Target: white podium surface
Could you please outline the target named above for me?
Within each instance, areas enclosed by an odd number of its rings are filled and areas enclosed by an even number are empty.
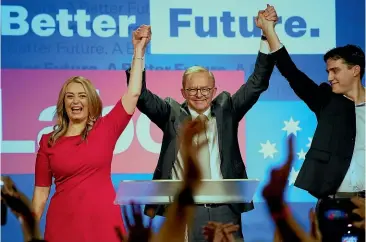
[[[123,180],[118,187],[115,202],[115,204],[124,205],[129,205],[132,201],[136,204],[169,204],[173,202],[174,197],[178,192],[182,185],[182,181],[178,180]],[[195,202],[197,204],[205,204],[240,203],[248,203],[252,201],[259,183],[259,179],[223,179],[221,180],[202,180],[202,184],[197,192],[194,196]]]

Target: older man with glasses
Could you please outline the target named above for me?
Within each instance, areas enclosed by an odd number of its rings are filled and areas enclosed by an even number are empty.
[[[266,38],[262,35],[260,46],[260,50],[257,57],[254,72],[242,86],[232,95],[224,91],[216,96],[217,89],[215,85],[215,78],[212,72],[201,66],[192,66],[183,73],[181,93],[186,100],[181,104],[171,98],[162,99],[147,89],[144,70],[142,88],[137,107],[144,114],[164,132],[160,156],[153,176],[153,180],[164,179],[171,179],[180,180],[182,174],[181,167],[182,167],[178,141],[179,128],[182,121],[189,117],[193,119],[200,118],[206,122],[206,135],[197,138],[197,142],[204,142],[208,139],[208,145],[200,150],[199,157],[204,179],[246,179],[247,175],[243,160],[241,156],[238,138],[238,125],[244,116],[258,100],[260,96],[269,87],[269,80],[275,64],[270,55]],[[198,205],[195,214],[194,223],[188,234],[189,241],[205,241],[203,233],[203,227],[209,221],[238,224],[240,229],[235,233],[235,238],[243,238],[241,227],[241,213],[254,209],[253,203],[244,203],[242,204],[206,204]],[[146,205],[145,212],[150,217],[157,215],[163,216],[166,206]],[[143,38],[151,39],[151,35],[147,36],[138,34],[134,36],[133,43],[137,44]],[[138,32],[143,33],[145,28],[150,28],[150,26],[141,26]],[[126,70],[127,80],[129,80],[129,70]]]

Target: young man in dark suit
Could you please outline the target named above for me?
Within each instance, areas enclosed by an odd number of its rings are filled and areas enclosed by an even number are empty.
[[[280,42],[275,30],[275,22],[265,20],[266,15],[275,12],[274,8],[269,6],[261,17],[263,22],[262,29],[266,36],[271,50],[275,51],[273,55],[278,69],[287,80],[294,91],[316,115],[318,123],[311,145],[294,186],[304,189],[317,198],[364,196],[365,183],[365,88],[361,83],[365,70],[365,55],[362,49],[353,45],[348,45],[335,48],[327,52],[324,57],[328,74],[328,83],[317,84],[296,67],[286,49]]]
[[[206,137],[209,145],[199,154],[203,173],[203,179],[247,179],[247,173],[240,152],[238,138],[238,125],[244,116],[258,100],[260,96],[269,87],[269,80],[274,67],[274,62],[268,52],[268,45],[262,38],[254,72],[248,79],[246,83],[241,86],[237,92],[232,95],[225,91],[216,96],[217,89],[215,85],[215,77],[210,71],[200,66],[194,66],[187,69],[183,75],[181,92],[186,101],[181,104],[171,98],[162,99],[147,89],[144,71],[143,85],[137,107],[144,114],[163,131],[163,137],[160,155],[157,166],[153,175],[153,179],[181,179],[181,160],[177,136],[181,122],[188,118],[203,118],[207,123]],[[189,241],[204,241],[203,227],[210,220],[217,222],[239,224],[240,228],[235,237],[242,238],[241,223],[241,213],[254,209],[253,203],[241,204],[212,204],[198,205],[195,213],[194,224],[188,233]],[[143,38],[151,38],[150,34],[146,35],[146,31],[150,32],[150,26],[141,26],[133,37],[134,45]],[[147,205],[144,211],[155,211],[147,214],[151,217],[164,214],[164,206],[157,206]],[[126,70],[127,80],[129,79],[129,70]],[[278,16],[272,16],[275,20]],[[261,22],[256,23],[259,27]]]

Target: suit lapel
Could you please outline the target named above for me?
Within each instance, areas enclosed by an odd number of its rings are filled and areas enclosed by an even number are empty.
[[[183,121],[184,122],[190,115],[189,110],[187,105],[185,101],[181,106],[180,109],[179,115],[178,116],[174,121],[174,129],[177,135],[179,136],[180,134],[180,127]]]

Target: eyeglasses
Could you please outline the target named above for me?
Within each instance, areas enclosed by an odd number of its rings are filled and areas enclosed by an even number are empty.
[[[190,96],[194,96],[197,95],[198,91],[200,91],[201,95],[205,96],[209,95],[211,91],[214,88],[212,87],[206,87],[202,88],[186,88],[185,90]]]

